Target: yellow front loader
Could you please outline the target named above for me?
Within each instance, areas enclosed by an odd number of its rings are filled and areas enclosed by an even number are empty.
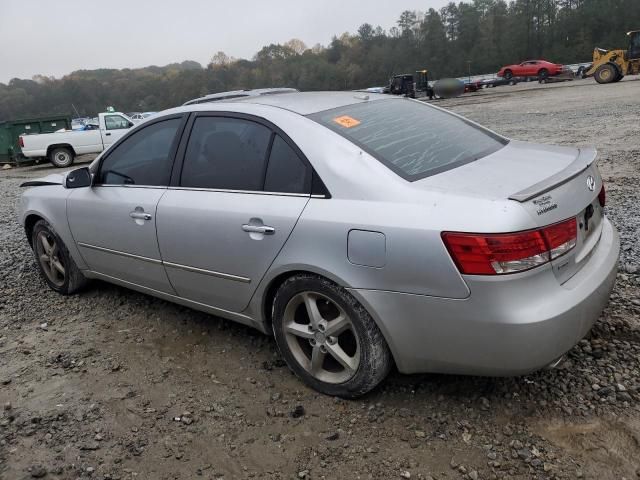
[[[619,81],[626,75],[634,75],[640,73],[640,31],[632,31],[627,34],[629,37],[629,46],[628,50],[607,50],[596,48],[593,54],[593,63],[590,68],[585,74],[585,76],[593,76],[598,83],[603,84],[611,83]]]

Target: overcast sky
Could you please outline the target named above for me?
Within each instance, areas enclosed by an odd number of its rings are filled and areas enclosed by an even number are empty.
[[[430,7],[441,8],[448,0],[252,0],[236,1],[222,0],[0,0],[0,82],[6,83],[12,77],[29,78],[36,74],[52,75],[58,77],[78,69],[138,67],[166,64],[191,59],[206,65],[213,54],[221,50],[234,57],[250,58],[263,46],[270,43],[282,43],[292,38],[299,38],[309,46],[319,43],[327,45],[335,33],[354,32],[364,22],[382,26],[385,30],[393,26],[403,9],[427,11]]]

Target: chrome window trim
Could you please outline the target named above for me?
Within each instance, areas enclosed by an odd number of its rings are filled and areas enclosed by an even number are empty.
[[[144,185],[128,184],[96,184],[92,186],[95,187],[108,187],[112,188],[115,187],[134,188],[138,188],[159,189],[166,189],[169,187],[165,186]]]
[[[221,189],[202,188],[192,187],[164,186],[143,185],[121,184],[96,184],[92,187],[105,187],[112,188],[116,187],[133,188],[162,189],[185,191],[198,191],[218,193],[226,193],[249,194],[260,195],[277,196],[313,198],[320,198],[325,199],[330,198],[325,195],[315,194],[303,194],[279,192],[255,191],[243,190]]]
[[[306,198],[313,197],[318,197],[325,198],[325,195],[312,195],[308,193],[302,194],[297,193],[275,192],[271,192],[259,190],[244,190],[222,189],[191,187],[169,186],[168,190],[191,191],[198,191],[218,193],[226,193],[249,194],[261,195],[276,196],[302,197]]]
[[[308,198],[313,195],[306,193],[296,193],[274,192],[266,192],[263,190],[234,190],[226,188],[210,188],[188,187],[179,187],[169,187],[169,190],[181,190],[199,192],[228,193],[239,193],[245,195],[266,195],[286,197],[304,197]]]
[[[189,272],[201,274],[243,283],[250,283],[251,279],[246,277],[189,266],[160,260],[129,253],[89,244],[78,242],[78,246],[128,258],[139,260],[158,265],[184,270]]]

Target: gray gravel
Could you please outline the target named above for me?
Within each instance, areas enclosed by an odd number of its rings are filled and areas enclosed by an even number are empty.
[[[620,271],[612,299],[590,336],[573,349],[559,369],[517,378],[496,379],[435,375],[404,376],[394,373],[380,388],[360,401],[348,402],[318,395],[298,382],[283,364],[272,340],[250,329],[98,281],[81,294],[66,299],[46,289],[13,212],[21,181],[51,173],[47,165],[0,171],[0,377],[0,478],[188,479],[193,478],[361,478],[478,479],[501,478],[635,478],[639,468],[640,408],[640,303],[639,190],[640,142],[637,137],[640,81],[626,81],[602,87],[585,80],[561,85],[504,87],[440,103],[509,136],[525,140],[574,145],[596,144],[600,152],[600,166],[608,186],[608,213],[622,234],[623,248]]]

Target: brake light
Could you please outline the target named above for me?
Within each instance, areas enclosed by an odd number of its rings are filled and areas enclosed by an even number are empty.
[[[601,207],[604,207],[606,203],[606,193],[604,183],[603,183],[600,191],[598,195],[598,197],[599,203]]]
[[[442,238],[445,245],[461,273],[477,275],[490,275],[514,273],[531,269],[545,264],[571,250],[576,244],[577,231],[576,220],[572,218],[540,229],[520,232],[501,234],[480,234],[453,232],[442,232]]]
[[[542,229],[542,233],[546,241],[550,254],[551,260],[552,260],[566,253],[576,246],[577,231],[576,220],[574,218],[562,222],[551,225]]]
[[[22,136],[19,136],[19,144],[21,148],[24,148],[24,141]]]

